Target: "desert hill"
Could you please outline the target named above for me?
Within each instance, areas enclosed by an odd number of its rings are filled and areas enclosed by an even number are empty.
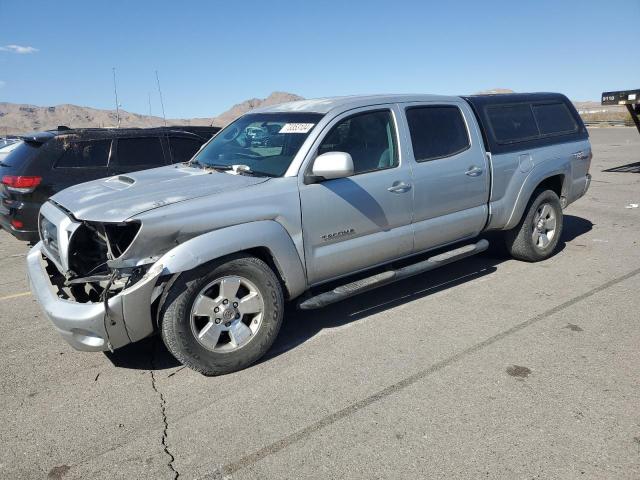
[[[31,131],[53,129],[60,125],[78,128],[89,127],[117,127],[117,115],[115,110],[105,110],[68,104],[52,106],[40,106],[0,102],[0,135],[25,133]],[[267,106],[302,99],[299,95],[283,92],[274,92],[266,98],[262,99],[254,98],[235,105],[223,113],[215,117],[186,119],[167,119],[167,125],[210,125],[223,126],[250,110],[262,106]],[[165,123],[161,117],[138,114],[120,110],[121,127],[150,127],[161,126]]]
[[[18,134],[32,131],[53,129],[60,125],[78,128],[87,127],[117,127],[116,110],[105,110],[68,104],[52,106],[40,106],[0,102],[0,135]],[[235,105],[228,110],[214,117],[183,119],[167,119],[168,125],[207,125],[224,126],[243,114],[258,107],[273,105],[303,99],[295,94],[284,92],[274,92],[264,99],[252,98]],[[620,106],[601,106],[599,102],[587,101],[577,101],[573,103],[585,120],[631,120],[625,108]],[[120,110],[121,127],[150,127],[161,126],[165,123],[161,117],[138,114]],[[497,94],[512,93],[513,89],[495,88],[477,93],[480,94]]]

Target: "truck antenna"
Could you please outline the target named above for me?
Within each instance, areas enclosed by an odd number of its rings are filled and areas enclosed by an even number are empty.
[[[162,111],[164,122],[165,128],[167,125],[165,113],[164,107],[162,94],[160,84],[158,73],[157,69],[155,72],[157,83],[160,99]]]
[[[116,77],[116,71],[115,67],[112,68],[113,76],[114,91],[116,107],[117,121],[117,127],[120,128],[120,121],[119,106],[117,90]]]

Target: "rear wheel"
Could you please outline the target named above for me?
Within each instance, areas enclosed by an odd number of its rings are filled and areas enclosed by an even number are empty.
[[[236,256],[216,265],[206,265],[181,275],[171,287],[161,311],[161,332],[163,340],[170,352],[183,364],[206,375],[220,375],[245,368],[263,356],[270,347],[278,334],[282,321],[284,299],[281,286],[272,270],[263,261],[251,256]]]
[[[516,227],[505,234],[505,241],[507,249],[513,257],[522,260],[532,262],[540,261],[549,258],[554,252],[561,236],[563,224],[563,215],[560,201],[556,193],[550,190],[536,190],[522,219]]]

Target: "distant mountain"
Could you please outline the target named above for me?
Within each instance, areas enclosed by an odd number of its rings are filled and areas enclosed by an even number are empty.
[[[0,136],[7,134],[17,134],[38,130],[55,129],[59,124],[77,128],[88,127],[117,127],[117,116],[115,110],[104,110],[67,104],[47,107],[0,102]],[[215,117],[184,119],[167,119],[168,125],[207,125],[224,126],[250,110],[263,106],[267,106],[304,99],[302,97],[291,93],[281,92],[274,92],[264,99],[253,98],[232,106],[230,109]],[[611,120],[628,119],[629,115],[623,106],[601,106],[599,102],[587,101],[573,103],[585,120]],[[156,116],[141,115],[120,110],[121,127],[153,127],[165,125],[163,119]],[[515,93],[511,89],[495,88],[476,93],[481,94],[496,94]]]
[[[225,112],[212,119],[215,126],[224,126],[250,110],[260,107],[264,107],[304,99],[303,97],[294,94],[283,92],[272,92],[267,98],[263,99],[254,98],[235,105]]]
[[[67,104],[44,107],[31,105],[0,102],[0,135],[25,133],[31,131],[54,129],[60,125],[78,128],[95,127],[117,127],[117,115],[115,110],[104,110]],[[275,92],[263,99],[253,98],[238,104],[216,117],[185,119],[167,119],[168,125],[209,125],[224,126],[236,118],[252,109],[302,99],[299,95],[283,92]],[[138,114],[120,110],[120,127],[154,127],[164,125],[164,121],[161,117]]]

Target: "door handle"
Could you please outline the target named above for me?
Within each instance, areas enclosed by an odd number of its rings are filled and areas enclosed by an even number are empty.
[[[409,184],[402,182],[394,182],[392,186],[387,189],[389,192],[394,193],[404,193],[410,190],[411,188],[411,184]]]
[[[482,174],[483,170],[482,168],[476,166],[472,166],[464,173],[469,176],[476,177]]]

